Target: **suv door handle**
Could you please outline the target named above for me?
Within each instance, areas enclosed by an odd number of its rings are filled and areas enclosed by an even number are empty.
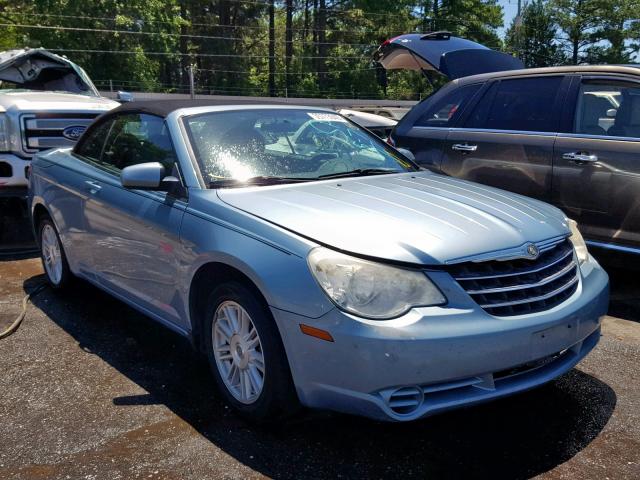
[[[471,145],[464,143],[466,144],[453,144],[452,146],[452,150],[467,152],[473,152],[477,150],[477,145]]]
[[[99,192],[102,188],[99,182],[93,181],[85,181],[86,186],[87,184],[88,189],[91,194],[95,194]]]
[[[590,154],[586,153],[576,152],[570,152],[562,155],[562,159],[568,160],[579,165],[583,165],[593,163],[597,163],[598,159],[597,155]]]

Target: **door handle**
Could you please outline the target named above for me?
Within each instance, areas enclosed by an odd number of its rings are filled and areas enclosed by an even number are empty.
[[[568,160],[579,165],[583,165],[587,164],[596,163],[598,159],[597,155],[590,154],[586,153],[576,152],[570,152],[562,155],[562,159]]]
[[[473,152],[477,150],[477,145],[471,145],[464,143],[466,144],[453,144],[452,146],[452,150],[460,151],[465,152]]]
[[[86,186],[87,184],[88,189],[91,194],[95,194],[99,192],[102,189],[101,184],[95,181],[85,181]]]

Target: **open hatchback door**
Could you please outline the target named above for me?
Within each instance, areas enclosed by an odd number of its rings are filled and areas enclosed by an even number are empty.
[[[426,74],[436,71],[444,75],[450,80],[477,74],[501,71],[521,69],[525,68],[521,60],[504,53],[493,50],[475,42],[453,36],[448,32],[433,32],[425,34],[405,34],[386,41],[380,46],[374,55],[374,59],[380,63],[386,70],[397,69],[405,69],[421,71]]]

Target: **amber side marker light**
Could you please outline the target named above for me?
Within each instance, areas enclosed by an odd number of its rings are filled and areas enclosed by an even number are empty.
[[[300,329],[304,334],[324,340],[330,342],[334,342],[334,340],[330,333],[324,330],[309,326],[304,324],[300,324]]]

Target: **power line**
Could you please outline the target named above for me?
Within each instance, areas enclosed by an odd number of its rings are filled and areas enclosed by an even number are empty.
[[[67,31],[79,31],[105,33],[142,35],[156,35],[176,37],[185,37],[203,39],[234,40],[243,40],[242,38],[236,37],[228,37],[203,35],[181,34],[165,32],[150,32],[106,29],[99,29],[76,27],[72,27],[48,25],[32,25],[24,24],[0,23],[0,26],[5,27],[13,27],[33,29],[47,29]]]
[[[342,70],[323,71],[319,71],[311,70],[307,72],[272,72],[276,75],[298,75],[321,74],[350,73],[356,72],[373,71],[377,70],[377,67],[371,67],[369,68]],[[229,70],[207,69],[199,69],[198,67],[197,71],[200,71],[216,73],[232,73],[253,74],[259,72],[254,72],[246,70]],[[269,74],[269,72],[264,72],[265,75]]]
[[[82,49],[52,48],[47,49],[56,52],[91,53],[124,54],[139,54],[159,56],[177,56],[200,57],[211,57],[215,58],[220,57],[238,57],[238,54],[217,54],[195,53],[169,52],[157,52],[122,50],[104,50]],[[358,60],[369,59],[369,57],[364,55],[360,56],[307,56],[293,55],[292,58],[305,59],[360,59]],[[265,55],[247,55],[243,54],[241,58],[259,58],[266,59],[271,58],[271,56]],[[273,58],[281,58],[281,56],[273,56]]]
[[[49,14],[39,13],[13,12],[7,12],[3,15],[23,16],[30,17],[45,17],[67,19],[90,20],[116,22],[119,20],[114,17],[101,17],[82,15]],[[379,30],[375,29],[351,30],[347,30],[339,28],[314,29],[312,25],[308,28],[299,28],[295,27],[291,30],[311,33],[313,32],[338,33],[350,33],[354,34],[373,33],[380,34]],[[267,28],[262,26],[238,25],[212,25],[211,22],[205,23],[192,22],[188,19],[183,19],[186,26],[196,26],[220,28],[239,29],[256,29],[263,30]],[[137,19],[138,21],[148,24],[163,24],[175,26],[179,26],[174,22],[158,20],[147,20]],[[394,36],[403,33],[398,31],[390,31],[389,36]],[[282,14],[282,11],[277,12]]]

